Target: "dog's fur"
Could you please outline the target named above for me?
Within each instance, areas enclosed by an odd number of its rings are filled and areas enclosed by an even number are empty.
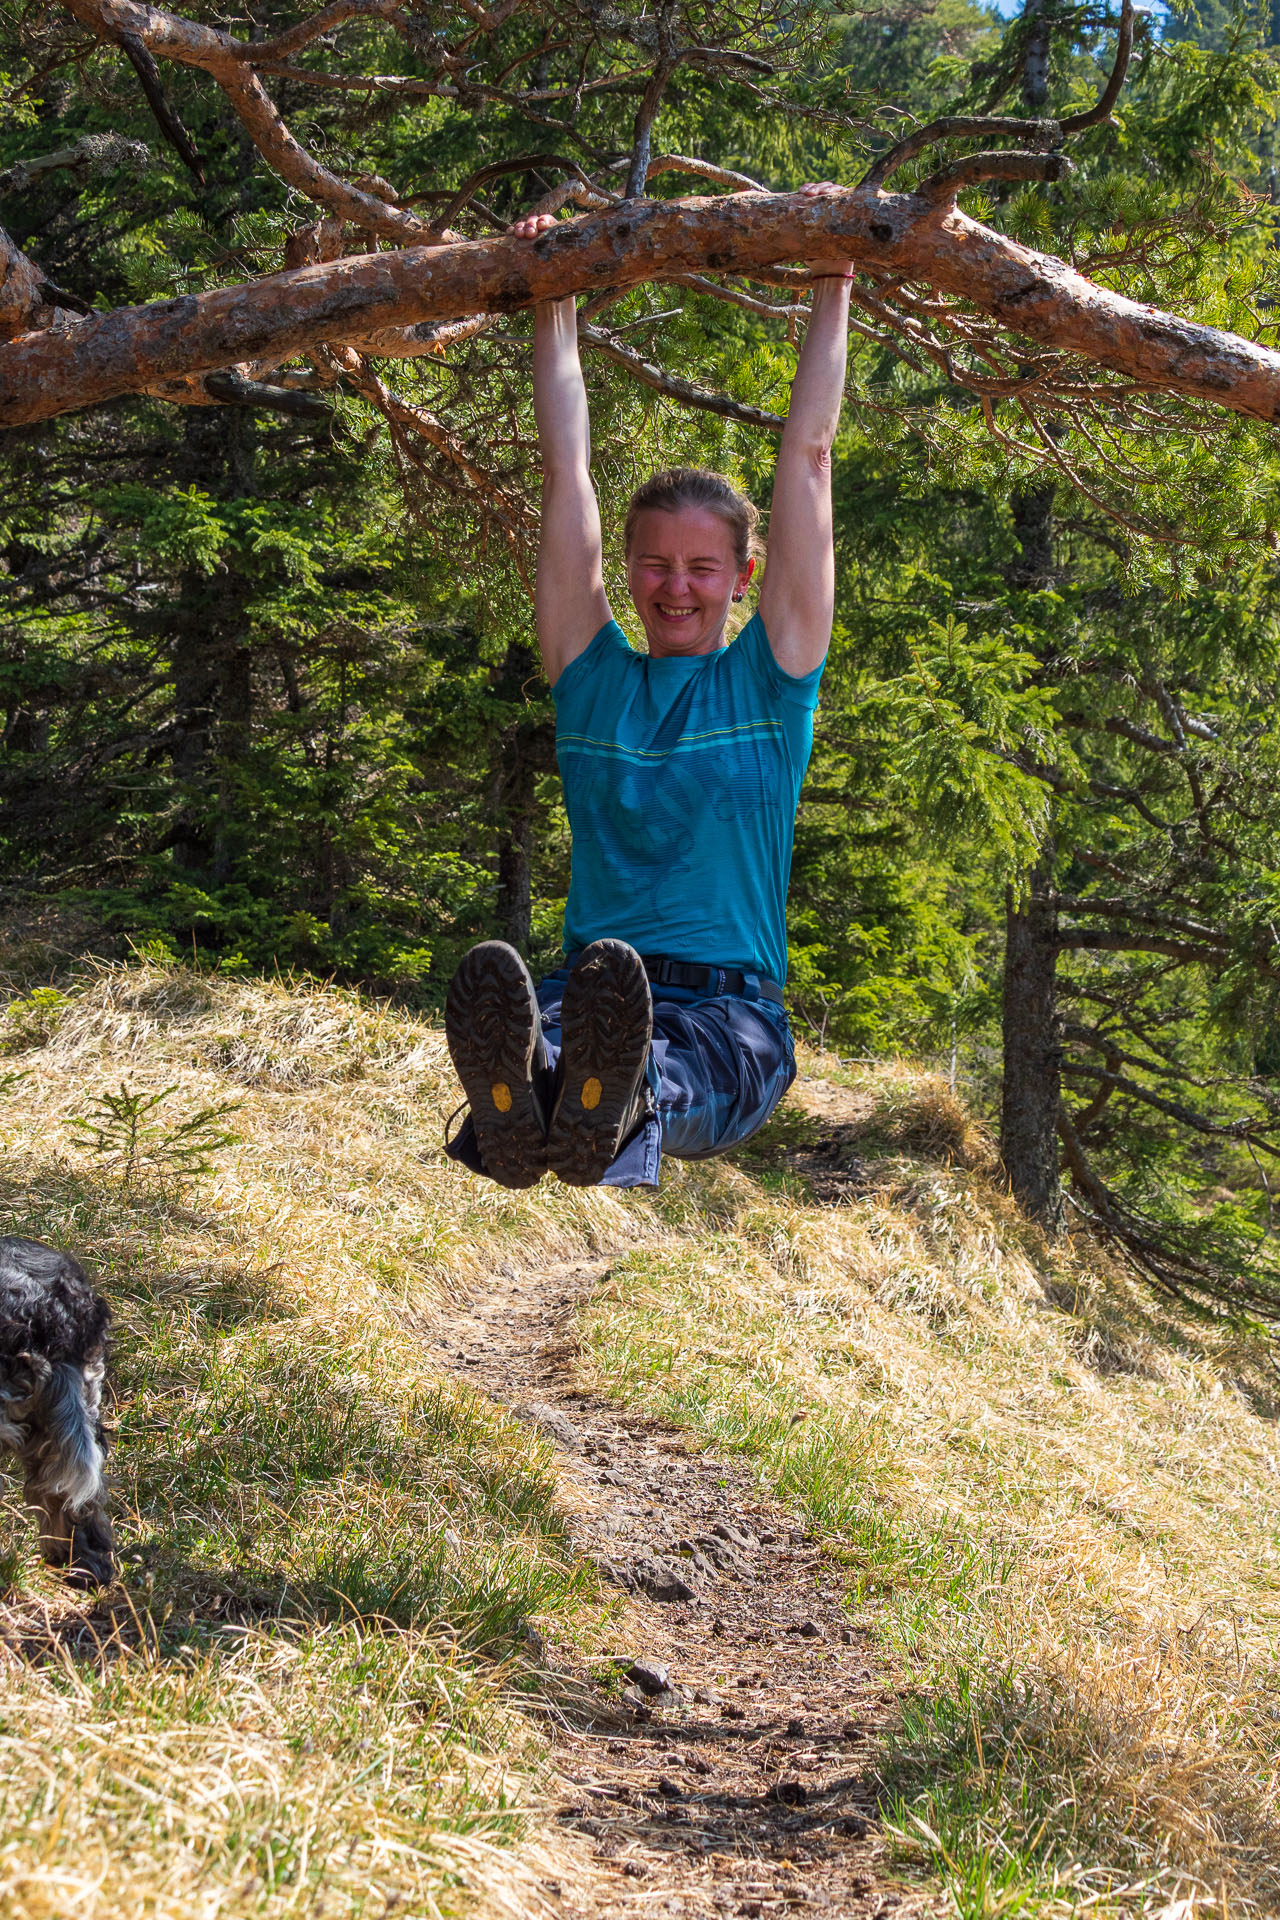
[[[85,1589],[107,1584],[115,1575],[112,1533],[106,1510],[100,1406],[110,1310],[73,1257],[39,1243],[16,1237],[0,1237],[0,1445],[20,1455],[25,1475],[25,1498],[38,1515],[40,1552],[51,1565],[65,1569],[70,1582]]]

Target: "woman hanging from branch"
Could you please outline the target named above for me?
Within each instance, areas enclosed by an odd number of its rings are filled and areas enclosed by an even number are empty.
[[[717,473],[686,469],[655,475],[633,495],[624,526],[628,588],[649,644],[636,653],[613,618],[604,585],[601,521],[589,470],[589,427],[573,299],[544,302],[536,308],[533,382],[544,486],[536,590],[536,628],[557,714],[557,751],[573,843],[563,965],[536,987],[514,948],[488,940],[465,955],[447,994],[446,1036],[471,1112],[447,1150],[451,1157],[509,1187],[530,1187],[549,1169],[571,1185],[656,1185],[662,1150],[687,1159],[727,1152],[764,1124],[795,1076],[794,1054],[783,997],[787,953],[785,910],[796,811],[831,628],[834,592],[831,461],[845,373],[849,269],[825,263],[814,269],[814,300],[777,458],[766,569],[756,612],[731,643],[725,635],[732,606],[745,598],[757,567],[755,508]],[[518,223],[513,234],[533,240],[554,221],[543,214]],[[822,182],[804,190],[815,197],[837,190]]]

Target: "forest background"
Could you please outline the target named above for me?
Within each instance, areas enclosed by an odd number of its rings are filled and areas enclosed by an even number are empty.
[[[1275,737],[1280,463],[1272,430],[1183,402],[1078,403],[1069,380],[937,344],[925,294],[889,319],[865,285],[856,291],[848,401],[836,459],[839,601],[813,764],[799,816],[791,899],[791,1006],[802,1029],[844,1053],[939,1055],[996,1111],[1014,1193],[1051,1232],[1076,1219],[1103,1226],[1164,1287],[1274,1318],[1280,1294],[1270,1170],[1280,1158],[1280,790]],[[539,484],[529,389],[530,318],[519,315],[396,368],[397,391],[442,430],[424,444],[364,380],[263,390],[224,381],[220,406],[133,399],[8,433],[0,441],[0,913],[17,1019],[39,1020],[41,990],[75,957],[136,947],[228,971],[298,970],[434,1006],[466,945],[497,933],[545,966],[557,951],[570,855],[528,597]],[[0,11],[0,221],[56,284],[90,306],[154,299],[274,268],[315,211],[270,174],[203,75],[164,70],[190,151],[165,140],[127,59],[85,37],[62,12],[9,2]],[[962,204],[993,224],[1137,298],[1272,341],[1280,13],[1200,9],[1141,18],[1121,106],[1078,144],[1065,181],[981,185]],[[1115,55],[1117,20],[1105,7],[1032,0],[1010,19],[973,0],[876,0],[861,11],[753,6],[677,10],[692,31],[705,12],[735,56],[681,69],[661,100],[660,144],[784,189],[821,177],[852,184],[906,126],[950,110],[1065,114],[1094,100]],[[636,91],[600,51],[611,33],[642,47],[648,12],[550,3],[507,12],[484,43],[485,73],[520,77],[454,101],[273,82],[294,133],[346,174],[423,182],[412,198],[467,234],[498,231],[566,175],[565,156],[628,154]],[[645,286],[583,306],[596,467],[621,610],[619,515],[637,478],[668,462],[708,464],[735,476],[764,507],[804,309],[798,294]],[[371,19],[356,30],[364,69],[412,77],[415,44]],[[540,105],[574,70],[603,76],[570,122]],[[234,20],[261,39],[293,18],[268,4]],[[425,60],[449,8],[416,8]]]

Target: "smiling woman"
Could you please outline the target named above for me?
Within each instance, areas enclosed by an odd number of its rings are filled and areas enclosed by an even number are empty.
[[[758,514],[753,504],[719,475],[697,469],[681,469],[657,474],[635,491],[626,516],[624,539],[629,591],[653,646],[653,634],[661,634],[660,651],[695,653],[714,651],[722,642],[724,593],[735,603],[743,598],[756,567]]]
[[[533,393],[544,476],[535,609],[540,647],[557,709],[557,750],[573,844],[563,966],[536,987],[513,947],[486,941],[465,956],[447,997],[447,1037],[471,1113],[449,1150],[454,1158],[508,1186],[532,1186],[548,1169],[574,1185],[656,1185],[662,1150],[693,1159],[727,1151],[763,1125],[795,1075],[785,1003],[787,893],[796,807],[812,744],[813,715],[831,631],[834,590],[830,461],[843,388],[849,274],[822,268],[782,436],[771,511],[770,558],[757,612],[731,645],[725,636],[731,606],[745,596],[755,571],[755,509],[721,476],[693,469],[656,475],[636,492],[626,518],[627,585],[649,643],[647,654],[632,650],[606,599],[600,515],[590,475],[590,435],[573,300],[545,302],[536,309]],[[511,233],[531,241],[555,222],[545,214],[517,223]],[[803,191],[818,198],[836,190],[824,182]]]

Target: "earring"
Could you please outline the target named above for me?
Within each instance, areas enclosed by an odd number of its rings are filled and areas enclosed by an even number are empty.
[[[740,603],[744,596],[742,591],[735,591],[732,596],[733,603]]]

